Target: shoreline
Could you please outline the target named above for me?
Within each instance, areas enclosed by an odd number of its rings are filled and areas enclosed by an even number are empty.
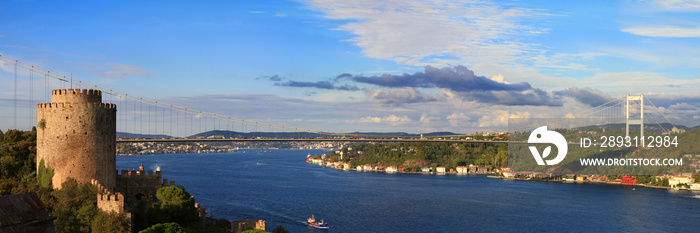
[[[551,182],[560,183],[581,183],[601,185],[614,185],[623,186],[640,187],[671,190],[680,191],[682,190],[694,192],[700,192],[700,190],[694,190],[687,188],[679,188],[660,186],[656,186],[644,184],[624,184],[616,182],[602,182],[580,181],[571,181],[548,179],[517,178],[513,177],[497,176],[496,173],[491,172],[485,173],[468,173],[446,172],[402,172],[404,171],[389,172],[378,170],[358,170],[354,168],[347,168],[347,169],[324,165],[318,164],[308,161],[307,163],[316,165],[324,167],[328,167],[333,169],[346,171],[369,172],[385,173],[390,174],[412,174],[435,175],[455,175],[459,176],[478,175],[487,175],[488,178],[495,178],[512,180],[525,181]]]

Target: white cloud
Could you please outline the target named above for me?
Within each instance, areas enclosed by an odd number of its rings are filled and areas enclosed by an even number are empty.
[[[349,40],[361,48],[366,56],[373,58],[392,60],[398,63],[418,66],[431,65],[487,63],[515,62],[517,57],[532,51],[532,45],[518,42],[517,37],[538,33],[544,31],[519,23],[521,19],[539,14],[533,10],[521,8],[513,8],[485,1],[456,3],[436,0],[432,1],[384,1],[380,2],[372,0],[352,1],[330,0],[312,0],[308,2],[312,10],[322,12],[326,18],[351,21],[335,29],[352,32],[355,36]]]
[[[542,54],[533,57],[534,64],[539,67],[560,69],[575,70],[594,70],[585,65],[577,62],[593,60],[596,57],[607,55],[603,53],[587,52],[583,53],[571,54],[563,53],[559,53],[551,55],[546,56]]]
[[[359,121],[357,122],[364,123],[388,123],[394,125],[398,125],[410,123],[413,121],[406,115],[400,117],[392,114],[392,115],[384,117],[372,117],[370,116],[359,119]]]
[[[505,81],[505,77],[501,74],[497,74],[499,75],[492,76],[491,80],[492,80],[499,83],[510,84],[509,82]]]
[[[679,38],[696,37],[700,37],[700,27],[694,28],[685,28],[670,26],[666,26],[664,27],[646,27],[628,28],[622,29],[622,31],[636,35],[652,37],[675,37]]]
[[[658,73],[650,72],[607,72],[605,73],[599,73],[593,76],[587,77],[576,83],[577,86],[591,87],[604,90],[612,96],[628,94],[645,93],[652,91],[659,93],[670,92],[668,93],[679,92],[697,92],[697,87],[700,86],[700,79],[676,79],[668,78]]]
[[[446,116],[446,118],[452,127],[457,127],[461,128],[466,127],[472,127],[471,118],[463,113],[459,112],[461,113],[453,113],[450,115]]]
[[[700,0],[654,0],[656,1],[652,1],[653,5],[660,6],[662,9],[670,11],[700,11]]]
[[[531,116],[530,112],[521,111],[517,111],[513,113],[503,110],[497,110],[489,112],[488,114],[482,116],[478,121],[478,127],[490,127],[499,128],[503,129],[503,128],[507,127],[509,118],[527,118]]]

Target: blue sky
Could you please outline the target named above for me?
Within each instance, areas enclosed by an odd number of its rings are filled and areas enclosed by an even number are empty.
[[[0,54],[78,79],[135,95],[240,118],[296,127],[339,132],[368,131],[395,131],[418,132],[449,131],[466,133],[506,128],[508,117],[561,117],[584,109],[602,101],[628,94],[647,93],[667,115],[684,118],[698,118],[700,111],[700,1],[681,0],[635,1],[358,1],[321,0],[313,1],[7,1],[0,3]],[[8,99],[13,98],[12,65],[1,64],[0,96],[4,119],[12,113]],[[1,129],[12,127],[4,120]]]

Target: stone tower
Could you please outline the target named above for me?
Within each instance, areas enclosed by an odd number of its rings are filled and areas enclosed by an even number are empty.
[[[54,173],[52,180],[53,187],[60,189],[62,184],[68,177],[72,177],[80,183],[90,183],[92,179],[98,180],[107,190],[113,190],[116,185],[116,105],[112,104],[102,103],[101,91],[97,90],[63,89],[52,91],[51,103],[42,103],[37,105],[37,167],[43,159],[45,166],[53,169]]]

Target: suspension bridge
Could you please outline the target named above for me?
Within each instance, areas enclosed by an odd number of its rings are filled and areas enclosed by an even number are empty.
[[[13,75],[12,91],[6,86],[0,91],[5,97],[11,94],[12,98],[4,98],[0,119],[16,129],[30,129],[37,124],[36,111],[37,103],[51,103],[51,91],[57,89],[93,89],[102,91],[103,102],[116,104],[118,108],[117,115],[117,132],[128,133],[123,135],[141,135],[139,136],[119,136],[115,142],[171,142],[262,141],[329,141],[384,142],[423,142],[429,139],[414,136],[361,135],[326,131],[315,129],[307,129],[290,126],[243,119],[172,104],[89,83],[34,66],[0,54],[0,64],[5,72]],[[670,131],[672,127],[664,127],[661,123],[669,123],[675,128],[667,116],[644,94],[622,96],[612,99],[607,102],[573,114],[568,114],[557,119],[561,121],[568,119],[608,119],[610,124],[625,123],[628,135],[630,125],[639,127],[643,137],[645,119],[652,119],[647,124],[658,126],[664,131]],[[508,141],[467,140],[459,135],[448,135],[444,136],[431,136],[430,142],[454,142],[505,143]],[[206,135],[216,130],[223,131],[235,131],[254,136],[251,137],[233,137],[223,138],[219,135]],[[258,137],[253,135],[259,134],[272,135],[282,132],[289,134],[296,133],[300,137]],[[538,123],[508,130],[509,132],[535,129]],[[645,102],[650,104],[651,108],[645,108]],[[152,135],[147,138],[142,135]],[[455,129],[458,133],[461,129]]]

